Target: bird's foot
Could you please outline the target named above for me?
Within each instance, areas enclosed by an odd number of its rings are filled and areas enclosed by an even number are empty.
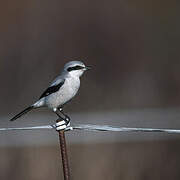
[[[56,126],[56,130],[58,131],[65,130],[70,127],[70,121],[67,122],[66,120],[62,120],[62,121],[57,122],[55,126]]]
[[[69,124],[70,120],[70,117],[66,114],[64,113],[62,108],[59,108],[59,110],[64,117],[63,116],[63,120],[67,121],[66,122],[66,124]],[[62,117],[61,116],[61,118],[62,118]]]
[[[68,115],[64,114],[66,123],[67,124],[71,123],[70,122],[70,117]]]
[[[68,130],[69,127],[70,129],[70,117],[68,116],[64,113],[62,108],[58,108],[60,109],[54,109],[54,111],[58,116],[59,118],[56,123],[56,129],[57,131],[64,130]],[[61,116],[62,114],[64,116]],[[60,114],[61,112],[61,115]]]

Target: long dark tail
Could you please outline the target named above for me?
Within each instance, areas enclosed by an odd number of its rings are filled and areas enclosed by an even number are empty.
[[[12,118],[10,121],[13,121],[19,118],[23,115],[30,111],[34,108],[34,106],[30,106],[24,110]]]

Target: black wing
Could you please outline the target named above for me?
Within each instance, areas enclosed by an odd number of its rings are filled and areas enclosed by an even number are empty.
[[[52,86],[51,86],[48,88],[46,90],[40,97],[39,99],[40,99],[49,95],[58,91],[63,84],[64,84],[65,80],[64,78],[63,81],[62,80],[59,84]]]

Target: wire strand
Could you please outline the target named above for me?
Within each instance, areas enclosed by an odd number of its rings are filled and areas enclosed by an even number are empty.
[[[113,132],[149,132],[153,133],[157,132],[161,133],[165,133],[180,134],[180,130],[178,129],[170,129],[152,128],[142,128],[134,127],[136,128],[126,127],[118,127],[106,125],[100,125],[84,124],[81,124],[72,126],[66,128],[65,131],[79,130],[84,131],[95,131],[99,132],[101,131],[108,132],[106,131]],[[55,129],[56,127],[56,125],[45,125],[43,126],[37,126],[29,127],[7,128],[0,128],[0,131],[7,131],[30,130],[34,130],[51,129]]]
[[[54,125],[43,125],[45,126],[40,126],[28,127],[24,127],[12,128],[14,127],[10,128],[0,128],[0,131],[7,131],[22,130],[33,130],[48,129],[53,129],[54,127]]]

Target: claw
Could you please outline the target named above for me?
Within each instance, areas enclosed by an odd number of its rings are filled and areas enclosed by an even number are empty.
[[[65,120],[68,125],[70,122],[70,117],[66,115],[65,116]]]

